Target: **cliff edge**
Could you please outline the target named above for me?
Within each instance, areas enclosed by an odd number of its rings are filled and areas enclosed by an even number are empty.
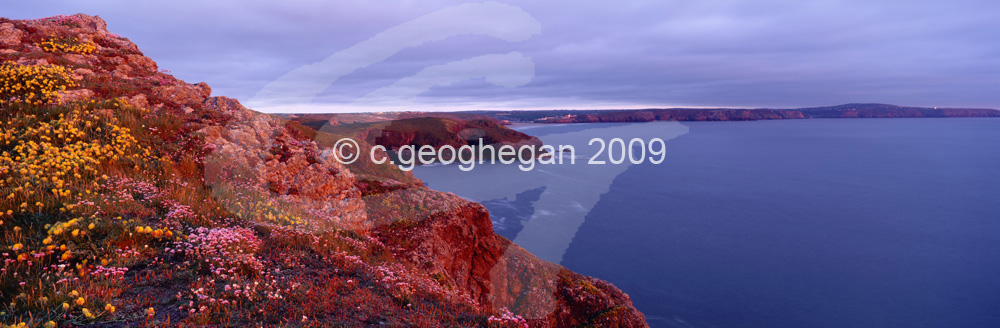
[[[359,326],[363,325],[533,327],[646,327],[643,315],[634,308],[628,296],[610,284],[541,260],[493,232],[488,214],[482,205],[429,189],[393,166],[344,166],[331,159],[330,135],[311,133],[286,120],[247,109],[234,99],[213,96],[206,83],[189,84],[164,71],[126,38],[110,33],[101,18],[79,14],[30,20],[0,19],[0,124],[4,125],[0,137],[0,252],[4,261],[0,279],[1,322],[37,326],[216,325]]]

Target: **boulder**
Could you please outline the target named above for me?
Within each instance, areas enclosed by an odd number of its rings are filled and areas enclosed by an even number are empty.
[[[13,24],[9,23],[0,24],[0,46],[11,46],[20,45],[22,42],[23,32],[16,28]]]

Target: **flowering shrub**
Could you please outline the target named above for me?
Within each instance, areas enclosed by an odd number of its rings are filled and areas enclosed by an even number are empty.
[[[101,265],[97,265],[94,270],[89,273],[93,276],[96,276],[113,279],[123,279],[125,274],[128,272],[128,268],[120,267],[105,267]]]
[[[212,182],[214,186],[213,193],[216,199],[238,218],[251,220],[256,222],[276,224],[286,226],[305,226],[310,223],[303,219],[299,207],[270,196],[267,190],[262,188],[260,184],[256,183],[255,178],[245,176],[241,174],[227,174],[211,178],[220,180],[216,182]]]
[[[490,327],[510,327],[527,328],[528,325],[525,319],[518,315],[515,315],[509,311],[506,307],[500,309],[499,316],[491,315],[487,320]]]
[[[126,214],[145,215],[153,214],[148,208],[163,197],[159,188],[149,181],[117,176],[113,177],[102,175],[99,179],[103,182],[91,193],[73,205],[77,213],[91,215],[112,214],[102,212],[106,208],[114,208],[118,215]]]
[[[70,186],[92,178],[97,175],[102,164],[128,159],[139,160],[147,152],[137,145],[137,141],[130,133],[130,129],[117,125],[115,121],[104,117],[91,110],[79,107],[51,118],[32,114],[25,115],[14,121],[5,121],[3,132],[0,136],[0,142],[10,147],[0,155],[0,191],[5,192],[3,202],[15,204],[22,201],[17,207],[22,212],[41,210],[55,201],[72,197]]]
[[[191,104],[193,112],[163,104],[180,100],[153,91],[163,85],[191,86],[157,69],[130,42],[108,32],[91,30],[94,24],[82,15],[19,21],[0,18],[6,29],[9,23],[24,34],[17,51],[0,54],[4,62],[0,68],[0,323],[32,327],[129,325],[164,326],[216,325],[221,326],[361,326],[376,320],[389,326],[474,326],[486,324],[488,313],[445,273],[430,274],[398,258],[373,232],[342,230],[341,218],[325,207],[303,209],[287,190],[275,193],[252,169],[243,171],[205,161],[216,148],[199,132],[244,122],[227,112]],[[63,103],[55,101],[60,92],[77,86],[69,70],[75,68],[88,99]],[[284,144],[306,157],[307,166],[317,163],[317,144],[290,139]],[[288,148],[277,147],[262,157],[284,157]],[[100,43],[101,51],[81,63],[79,54],[93,53],[98,47],[83,39]],[[15,64],[42,61],[67,66]],[[57,38],[52,35],[74,35],[79,38]],[[421,206],[404,210],[427,211]]]
[[[48,52],[62,52],[66,53],[89,54],[93,53],[97,48],[96,44],[90,41],[82,42],[74,37],[58,37],[54,35],[50,35],[48,39],[38,44],[42,49]]]
[[[238,274],[250,275],[261,270],[264,265],[254,256],[260,246],[260,241],[251,229],[245,228],[217,228],[209,229],[200,226],[193,233],[189,234],[187,241],[177,242],[177,247],[184,250],[186,256],[190,257],[197,263],[203,263],[205,269],[214,274],[219,275],[225,274],[229,275]]]
[[[120,291],[127,266],[150,254],[149,246],[161,240],[146,234],[134,235],[129,230],[136,222],[106,216],[113,208],[98,210],[97,193],[109,178],[102,173],[112,171],[135,170],[149,153],[127,125],[112,114],[114,109],[125,116],[136,111],[122,107],[122,103],[116,100],[38,107],[39,102],[6,103],[0,119],[0,228],[4,242],[0,243],[0,257],[4,264],[0,271],[0,285],[3,308],[0,312],[12,313],[20,317],[55,318],[60,316],[69,322],[85,323],[108,318],[114,311],[104,303],[94,303]],[[127,260],[113,247],[107,247],[113,243],[143,244],[133,260]],[[15,64],[5,64],[4,69],[17,69]],[[4,322],[16,317],[4,317]],[[29,82],[25,86],[38,86]]]
[[[97,46],[95,43],[88,41],[83,41],[71,36],[57,36],[53,34],[46,39],[36,45],[40,47],[47,52],[75,53],[78,54],[90,54],[97,50]]]
[[[0,105],[7,103],[24,103],[36,105],[47,104],[56,98],[57,92],[76,86],[75,81],[71,78],[69,69],[62,66],[50,65],[22,65],[14,63],[5,63],[0,66]]]
[[[196,217],[196,214],[192,211],[190,206],[178,204],[176,202],[166,201],[165,203],[169,206],[169,211],[166,215],[166,219],[173,220],[177,222]]]
[[[254,279],[231,276],[202,277],[192,284],[190,289],[175,295],[176,299],[182,303],[178,309],[190,315],[194,322],[201,324],[219,322],[223,313],[254,306],[264,302],[272,306],[285,303],[286,295],[295,291],[299,288],[298,284],[288,284],[283,277],[279,278],[268,272]]]

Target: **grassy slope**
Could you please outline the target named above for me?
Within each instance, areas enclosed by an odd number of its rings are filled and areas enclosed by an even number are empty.
[[[198,89],[142,63],[138,48],[93,26],[94,20],[84,17],[26,21],[0,20],[0,24],[11,24],[23,33],[21,45],[4,46],[3,62],[23,62],[23,66],[52,65],[94,72],[78,78],[68,89],[86,89],[94,92],[85,98],[60,104],[53,98],[39,103],[9,102],[0,105],[3,136],[0,166],[0,220],[0,253],[4,261],[0,278],[1,323],[30,325],[219,324],[230,325],[263,324],[340,325],[385,324],[422,326],[449,325],[464,326],[485,324],[489,314],[429,276],[394,260],[378,240],[341,229],[312,229],[314,219],[282,208],[253,185],[219,196],[221,190],[205,183],[208,146],[196,131],[208,126],[224,126],[233,119],[224,114],[199,108],[202,98],[186,101],[184,91]],[[48,52],[32,46],[52,33],[85,36],[98,46],[94,54]],[[7,82],[26,87],[31,83],[18,80]],[[293,140],[297,133],[290,129],[283,131]]]

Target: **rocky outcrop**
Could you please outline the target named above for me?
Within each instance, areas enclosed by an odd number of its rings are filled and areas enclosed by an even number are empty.
[[[10,46],[17,45],[21,44],[23,33],[22,31],[14,27],[14,25],[10,23],[4,23],[0,25],[0,46]]]
[[[64,103],[76,101],[84,100],[92,98],[94,94],[91,90],[85,89],[77,89],[79,90],[59,91],[57,94],[59,101]]]
[[[128,40],[105,31],[106,23],[98,18],[81,14],[30,21],[0,20],[0,39],[4,46],[0,59],[28,65],[52,64],[68,67],[79,87],[61,94],[66,102],[99,99],[111,114],[116,106],[128,106],[145,116],[131,121],[143,136],[161,140],[154,159],[170,169],[159,173],[179,199],[190,204],[209,199],[213,205],[196,214],[173,199],[160,205],[172,208],[165,216],[185,216],[192,222],[219,220],[209,224],[221,226],[240,225],[252,226],[264,243],[283,245],[281,249],[295,251],[296,263],[280,271],[303,270],[290,279],[315,279],[317,290],[331,280],[337,282],[328,297],[347,302],[378,300],[386,304],[362,305],[379,311],[364,312],[361,305],[344,307],[361,311],[336,317],[358,325],[400,321],[372,316],[355,318],[350,315],[395,313],[428,308],[418,302],[407,303],[412,296],[466,295],[475,302],[456,304],[451,297],[435,299],[457,322],[485,324],[485,317],[504,307],[528,319],[531,325],[564,327],[586,325],[644,327],[644,318],[619,289],[595,279],[579,276],[557,265],[542,261],[495,233],[484,207],[453,195],[430,190],[389,164],[367,170],[368,179],[359,179],[352,168],[334,161],[332,150],[324,147],[329,134],[303,131],[279,118],[247,109],[234,99],[211,96],[211,88],[206,83],[190,84],[158,70],[157,65]],[[537,138],[513,132],[491,121],[466,122],[439,119],[441,129],[425,129],[426,125],[403,122],[385,131],[406,132],[398,134],[368,133],[372,138],[396,144],[422,142],[448,144],[478,137],[498,142],[537,142]],[[53,32],[94,43],[97,51],[85,54],[43,52],[36,44]],[[398,291],[412,289],[383,285],[361,285],[353,279],[384,282],[394,279],[413,268],[413,283],[434,276],[434,286],[421,286],[432,295],[396,295]],[[332,238],[365,256],[340,254],[322,247]],[[339,268],[325,270],[321,266],[336,265],[354,269],[356,276],[344,277]],[[286,263],[285,254],[271,254],[272,263]],[[157,120],[157,127],[144,125],[143,119]],[[355,294],[376,294],[370,298],[349,298]],[[391,258],[378,252],[390,249]],[[304,245],[286,245],[294,241]]]
[[[201,82],[194,85],[183,83],[184,84],[164,85],[158,86],[152,89],[152,96],[163,100],[164,104],[174,107],[182,107],[199,106],[211,93],[211,88],[205,82]]]
[[[635,309],[627,295],[609,283],[574,273],[558,265],[541,260],[515,244],[493,232],[489,214],[483,206],[452,195],[421,188],[410,188],[366,197],[370,205],[389,197],[402,204],[413,204],[425,211],[397,211],[374,216],[384,218],[375,229],[377,235],[399,258],[433,273],[443,274],[451,285],[461,288],[482,305],[496,309],[507,308],[527,319],[533,326],[574,327],[588,324],[603,327],[646,327],[643,315]]]
[[[372,227],[364,212],[365,205],[355,184],[354,174],[331,157],[331,153],[322,151],[313,140],[296,140],[285,129],[281,120],[272,116],[254,112],[240,105],[238,101],[224,97],[215,97],[204,100],[204,111],[221,113],[230,117],[224,126],[212,125],[199,130],[205,141],[214,150],[206,165],[211,174],[206,174],[206,182],[212,185],[232,185],[237,178],[234,174],[242,178],[244,184],[236,187],[265,191],[300,211],[319,217],[324,222],[341,227],[364,232]]]

